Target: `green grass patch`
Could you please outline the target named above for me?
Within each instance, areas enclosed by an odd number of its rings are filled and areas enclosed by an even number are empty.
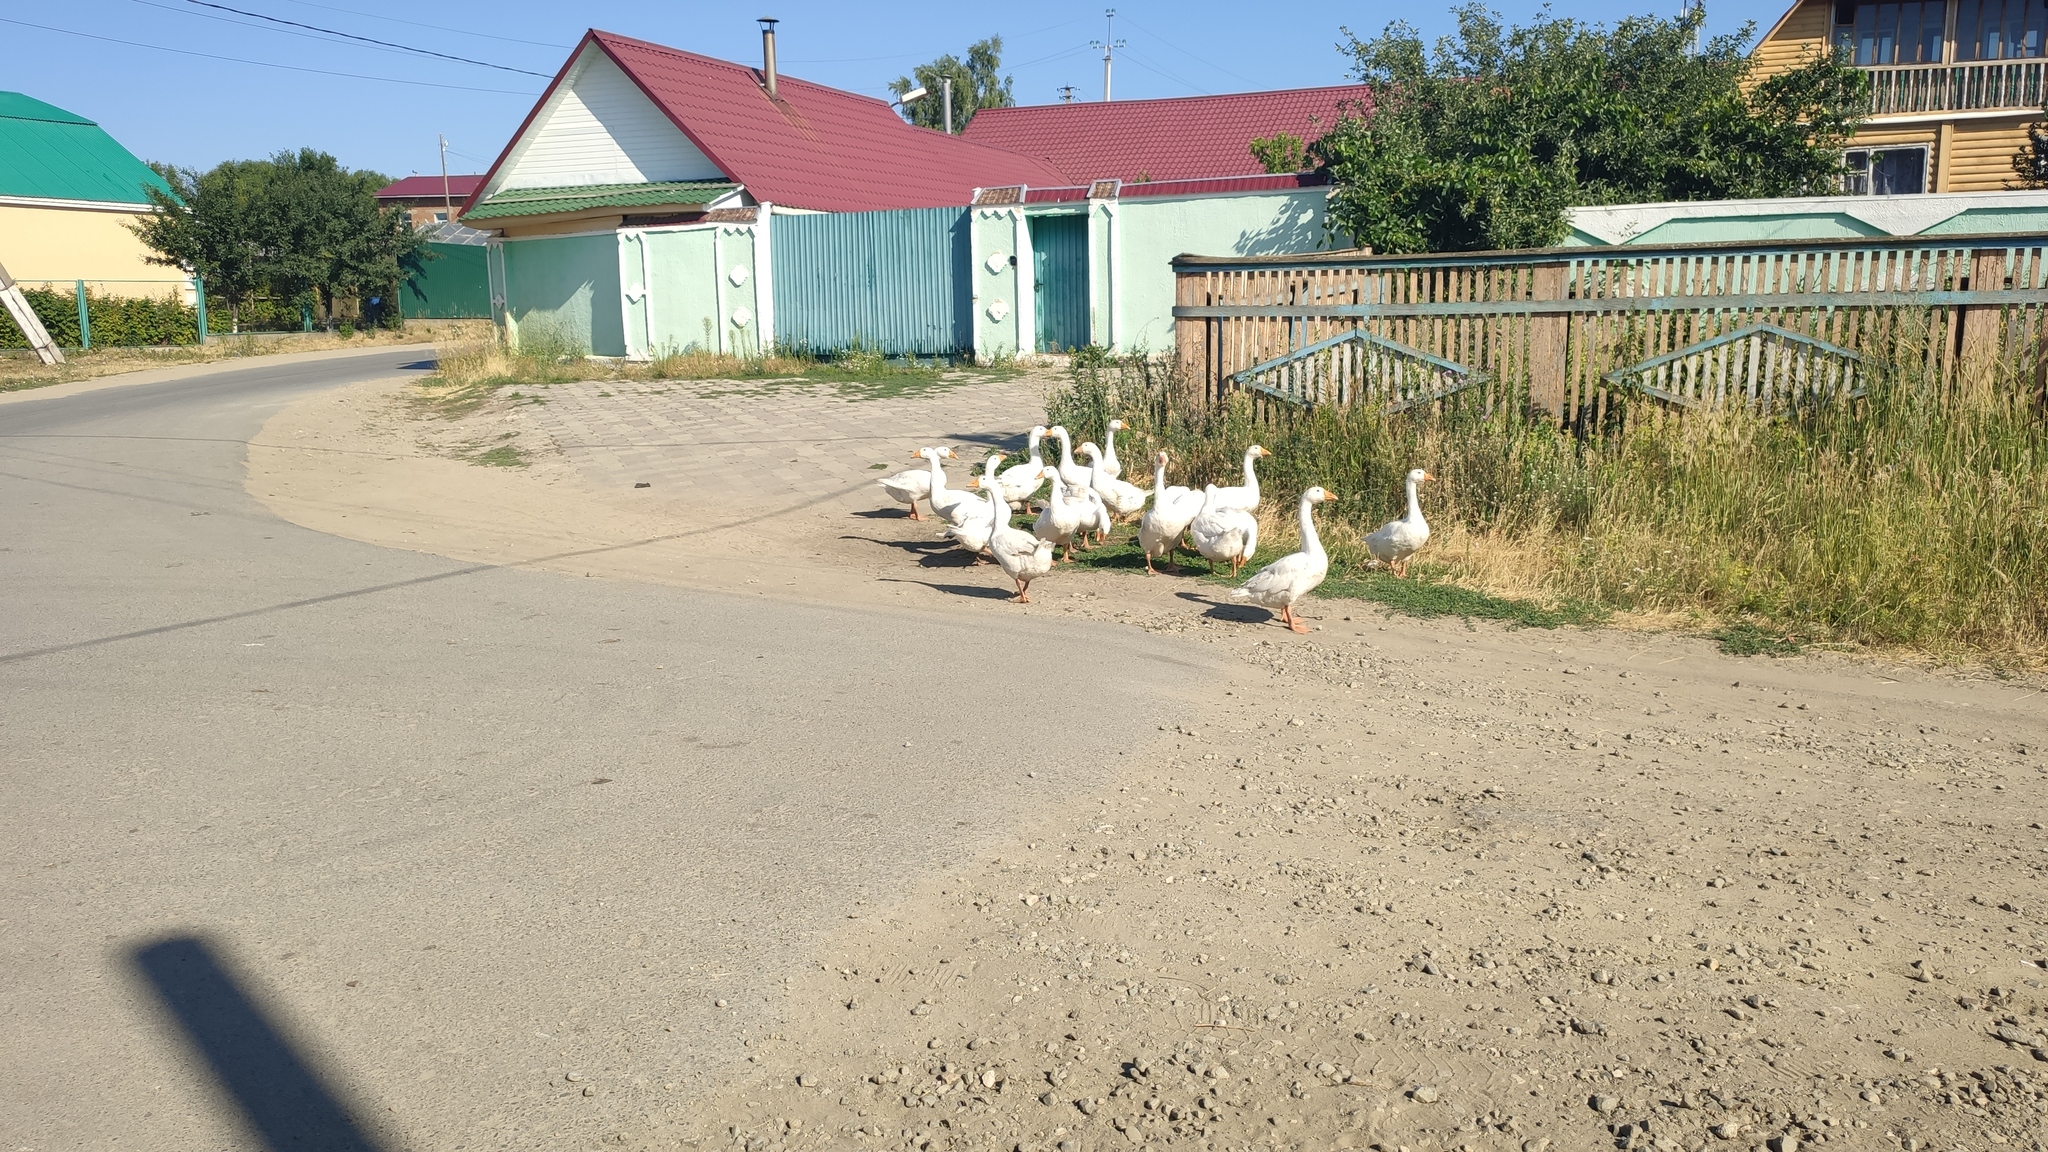
[[[1318,599],[1368,601],[1400,614],[1423,618],[1450,617],[1504,621],[1515,627],[1553,628],[1599,624],[1609,618],[1610,612],[1585,601],[1567,601],[1554,606],[1496,596],[1454,583],[1443,571],[1418,564],[1404,580],[1379,570],[1335,571],[1312,595]],[[1143,572],[1144,557],[1133,530],[1124,527],[1105,545],[1075,552],[1075,569]],[[1261,550],[1234,580],[1225,566],[1210,574],[1206,561],[1183,550],[1178,556],[1180,567],[1158,564],[1160,574],[1194,578],[1220,590],[1233,587],[1285,553],[1283,549]],[[1018,516],[1015,526],[1030,531],[1031,519]]]
[[[530,464],[526,454],[516,446],[509,444],[502,444],[483,451],[466,456],[471,463],[491,467],[522,468]]]
[[[1726,654],[1738,656],[1759,656],[1786,657],[1799,654],[1804,647],[1796,640],[1769,632],[1750,622],[1739,622],[1709,633],[1710,637],[1718,642],[1720,650]]]

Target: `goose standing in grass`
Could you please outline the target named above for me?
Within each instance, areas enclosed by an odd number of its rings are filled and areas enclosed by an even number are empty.
[[[1408,559],[1427,543],[1431,531],[1419,507],[1418,485],[1435,478],[1422,468],[1414,468],[1406,474],[1407,511],[1403,517],[1388,522],[1365,538],[1365,546],[1375,562],[1391,567],[1396,578],[1405,578]]]
[[[1182,486],[1167,486],[1166,473],[1169,457],[1164,450],[1155,456],[1154,486],[1151,506],[1145,510],[1138,527],[1138,539],[1144,552],[1147,574],[1155,574],[1152,561],[1165,558],[1178,547],[1191,522],[1202,511],[1206,496]]]
[[[1293,605],[1325,580],[1328,569],[1328,558],[1320,542],[1312,516],[1312,505],[1333,498],[1322,487],[1311,487],[1302,494],[1299,504],[1299,521],[1302,549],[1274,561],[1232,592],[1232,600],[1280,610],[1281,619],[1293,632],[1306,634],[1309,628],[1294,614]]]
[[[1071,562],[1074,538],[1092,511],[1084,501],[1068,498],[1068,487],[1057,470],[1049,467],[1045,471],[1051,485],[1049,498],[1034,523],[1033,532],[1038,539],[1065,547],[1065,562]]]
[[[1041,441],[1049,430],[1043,426],[1035,426],[1030,430],[1028,442],[1028,458],[1026,462],[1003,470],[999,476],[1004,496],[1011,504],[1028,508],[1029,502],[1043,484],[1044,463],[1041,457]]]
[[[1108,507],[1098,492],[1091,487],[1081,490],[1081,497],[1087,508],[1083,518],[1083,544],[1087,543],[1087,533],[1093,532],[1096,547],[1104,544],[1114,527],[1114,519]]]
[[[1004,499],[1004,488],[999,484],[986,484],[975,479],[975,485],[987,494],[987,500],[975,500],[975,504],[988,510],[975,510],[963,525],[955,525],[942,533],[972,553],[976,564],[981,564],[981,554],[989,549],[989,539],[995,538],[995,528],[1010,524],[1010,502]]]
[[[1103,447],[1102,468],[1104,474],[1113,479],[1121,478],[1121,465],[1116,454],[1114,439],[1116,433],[1125,429],[1126,425],[1119,419],[1112,419],[1107,423]]]
[[[1217,562],[1226,561],[1231,563],[1233,577],[1256,552],[1258,523],[1251,513],[1240,508],[1218,505],[1213,497],[1216,490],[1212,485],[1205,494],[1204,508],[1189,524],[1189,535],[1197,551],[1210,562],[1212,573]]]
[[[926,450],[931,480],[929,503],[936,514],[957,526],[974,513],[980,503],[968,491],[947,489],[945,475],[939,461],[943,458],[954,458],[956,454],[950,446]]]
[[[1082,444],[1081,454],[1090,460],[1091,473],[1089,487],[1098,494],[1113,516],[1121,518],[1141,511],[1150,494],[1145,490],[1108,474],[1104,453],[1091,442]]]
[[[1091,469],[1076,463],[1073,456],[1070,433],[1062,426],[1053,426],[1048,433],[1059,441],[1061,446],[1061,460],[1057,467],[1058,474],[1070,490],[1076,491],[1088,487],[1091,475]]]
[[[1019,603],[1028,603],[1028,586],[1033,580],[1050,572],[1054,566],[1054,546],[1052,542],[1009,525],[1010,510],[1000,488],[990,494],[996,509],[988,548],[1004,572],[1015,581],[1017,589],[1014,599]],[[1059,482],[1054,478],[1055,494]]]
[[[931,472],[927,466],[921,465],[878,480],[879,485],[896,501],[910,505],[909,518],[914,521],[922,519],[917,502],[928,497],[931,492]],[[912,459],[925,459],[925,453],[933,449],[921,449],[913,455]]]
[[[1270,454],[1261,445],[1253,444],[1246,450],[1243,460],[1243,484],[1239,486],[1220,487],[1212,485],[1205,490],[1212,505],[1219,508],[1237,509],[1248,512],[1256,512],[1261,500],[1260,489],[1254,466],[1257,459]]]

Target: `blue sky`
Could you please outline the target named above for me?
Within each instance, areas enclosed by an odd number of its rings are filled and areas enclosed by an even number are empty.
[[[949,3],[848,4],[795,0],[760,0],[742,16],[707,15],[707,5],[611,1],[452,0],[430,5],[392,0],[207,0],[70,0],[0,9],[0,41],[11,48],[0,84],[94,118],[143,158],[199,167],[306,145],[328,150],[348,165],[397,175],[438,171],[437,132],[451,139],[450,171],[482,171],[534,102],[550,76],[588,25],[751,64],[759,58],[757,14],[779,16],[782,69],[790,75],[877,95],[914,65],[999,32],[1019,103],[1050,103],[1070,83],[1084,100],[1101,97],[1101,53],[1088,46],[1105,35],[1102,5],[1061,1],[1001,7]],[[1342,24],[1365,36],[1398,15],[1434,37],[1451,27],[1447,7],[1205,0],[1131,0],[1116,5],[1115,36],[1128,44],[1116,63],[1114,93],[1119,98],[1163,97],[1344,82],[1347,60],[1336,50]],[[1709,6],[1709,32],[1731,32],[1748,20],[1766,30],[1790,0],[1723,0]],[[1677,10],[1677,0],[1654,4],[1591,0],[1556,9],[1601,22],[1634,12]],[[473,60],[441,60],[256,19],[228,8]],[[1495,5],[1511,21],[1536,12],[1534,0],[1513,0]]]

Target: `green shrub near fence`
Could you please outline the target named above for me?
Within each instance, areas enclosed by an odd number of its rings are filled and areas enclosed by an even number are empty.
[[[94,346],[190,345],[198,343],[196,310],[172,296],[154,298],[110,296],[87,289],[87,307]],[[75,288],[23,287],[23,294],[49,334],[61,347],[80,347],[78,304]],[[4,310],[0,310],[0,348],[17,349],[29,347],[25,336]]]

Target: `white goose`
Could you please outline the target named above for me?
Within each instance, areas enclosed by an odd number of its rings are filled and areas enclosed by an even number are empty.
[[[1322,487],[1311,487],[1302,494],[1299,504],[1299,514],[1302,550],[1282,557],[1267,566],[1232,592],[1232,600],[1280,610],[1281,619],[1293,632],[1306,634],[1308,627],[1294,614],[1293,605],[1324,580],[1328,570],[1328,558],[1320,542],[1311,513],[1312,505],[1333,498]]]
[[[879,484],[893,499],[910,506],[909,519],[922,520],[917,502],[928,497],[931,491],[931,474],[928,467],[921,465],[877,480]],[[911,458],[923,460],[926,449],[920,449]]]
[[[976,509],[963,523],[946,528],[942,535],[955,541],[959,546],[973,554],[977,564],[983,563],[982,554],[988,550],[991,538],[999,522],[1007,523],[1009,505],[1003,498],[1000,484],[996,482],[985,482],[977,477],[973,485],[987,493],[986,500],[973,500]],[[991,460],[1000,460],[1001,456],[994,456]]]
[[[1018,603],[1028,603],[1028,586],[1033,580],[1050,572],[1054,565],[1054,546],[1052,542],[1010,526],[1008,506],[1000,489],[990,495],[998,508],[995,525],[988,546],[997,563],[1016,583],[1017,591],[1015,598]]]
[[[1191,522],[1202,511],[1206,496],[1182,486],[1167,486],[1166,473],[1169,456],[1164,450],[1155,456],[1154,486],[1151,506],[1145,510],[1138,527],[1138,539],[1144,552],[1147,573],[1154,574],[1153,560],[1164,558],[1178,547]]]
[[[982,502],[974,498],[968,491],[948,489],[940,462],[941,458],[954,458],[956,454],[949,446],[923,450],[922,454],[928,454],[931,483],[929,503],[936,514],[957,526],[975,513]]]
[[[1053,426],[1048,433],[1059,441],[1061,446],[1061,460],[1057,468],[1058,474],[1070,489],[1079,490],[1089,486],[1091,470],[1075,462],[1072,451],[1070,433],[1062,426]]]
[[[1388,522],[1367,536],[1364,543],[1376,563],[1391,566],[1396,577],[1405,577],[1408,559],[1427,543],[1431,531],[1419,507],[1418,484],[1436,479],[1422,468],[1414,468],[1406,474],[1407,511],[1403,517]]]
[[[1212,499],[1216,490],[1212,485],[1205,494],[1204,508],[1189,524],[1189,535],[1197,551],[1210,561],[1212,572],[1217,561],[1231,562],[1233,577],[1256,552],[1258,523],[1251,513],[1240,508],[1220,506]]]
[[[1050,497],[1034,523],[1033,532],[1038,539],[1065,547],[1065,561],[1071,562],[1075,535],[1080,531],[1092,511],[1085,501],[1068,498],[1067,486],[1056,469],[1048,468],[1044,471],[1051,483]]]
[[[1254,466],[1256,460],[1271,453],[1255,443],[1246,450],[1243,461],[1243,484],[1239,486],[1220,487],[1212,485],[1206,489],[1212,504],[1220,508],[1232,508],[1250,512],[1257,510],[1261,499],[1260,489]]]
[[[1082,444],[1081,454],[1090,460],[1090,488],[1100,496],[1112,514],[1119,517],[1128,516],[1141,510],[1150,494],[1145,490],[1114,477],[1108,472],[1104,453],[1091,442]]]
[[[1087,509],[1083,519],[1083,542],[1085,547],[1087,533],[1092,532],[1095,537],[1094,544],[1100,545],[1106,542],[1107,537],[1114,527],[1114,518],[1100,494],[1091,487],[1080,491],[1081,500]]]
[[[1112,478],[1121,478],[1121,465],[1116,454],[1114,437],[1117,432],[1125,430],[1126,424],[1119,419],[1112,419],[1107,423],[1103,449],[1102,467],[1105,474]]]
[[[1035,426],[1030,430],[1028,444],[1028,460],[1024,463],[1003,470],[999,476],[1004,497],[1014,505],[1026,505],[1044,483],[1043,475],[1044,465],[1041,455],[1040,443],[1049,430],[1043,426]]]

